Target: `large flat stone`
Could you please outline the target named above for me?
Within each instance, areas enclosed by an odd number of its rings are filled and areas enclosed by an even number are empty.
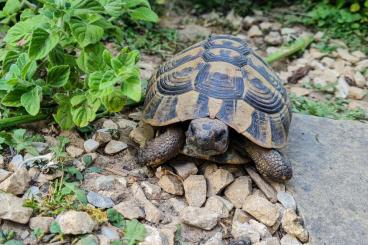
[[[317,245],[323,244],[346,245],[359,245],[368,244],[368,124],[352,121],[340,121],[317,117],[294,114],[290,131],[289,142],[286,152],[294,167],[294,176],[287,186],[293,193],[311,236],[312,244]]]

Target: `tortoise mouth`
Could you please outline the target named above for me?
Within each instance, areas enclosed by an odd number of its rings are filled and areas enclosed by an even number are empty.
[[[229,140],[229,131],[228,126],[219,120],[215,119],[205,118],[201,118],[199,119],[195,119],[191,121],[186,132],[186,144],[184,150],[187,154],[191,155],[202,156],[209,156],[222,154],[226,152],[228,148]]]

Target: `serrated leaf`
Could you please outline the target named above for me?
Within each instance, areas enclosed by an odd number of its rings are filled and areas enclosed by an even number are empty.
[[[100,106],[100,102],[98,99],[89,97],[82,100],[81,99],[73,97],[71,101],[71,102],[73,106],[71,110],[71,114],[73,119],[73,122],[79,127],[84,127],[86,126],[95,119],[97,110],[98,110]],[[78,101],[73,101],[73,99],[77,100],[78,99]]]
[[[34,30],[32,34],[31,41],[28,52],[31,59],[41,59],[48,55],[51,50],[57,45],[59,41],[59,35],[53,32],[50,33],[44,29],[40,28],[38,28]]]
[[[152,22],[157,22],[159,18],[158,19],[158,15],[149,8],[145,7],[141,7],[134,9],[130,14],[131,18],[135,20],[145,21]]]
[[[136,77],[133,77],[125,81],[122,87],[122,93],[129,98],[137,102],[139,102],[141,99],[142,94],[141,87],[141,83],[140,79]]]
[[[19,54],[18,52],[10,50],[10,51],[7,52],[4,58],[2,65],[4,73],[8,72],[11,65],[15,63]]]
[[[134,219],[135,220],[127,221],[126,222],[126,227],[124,231],[125,237],[124,235],[124,240],[127,241],[128,245],[133,245],[140,241],[143,241],[145,238],[147,234],[146,228],[145,228],[143,224]]]
[[[21,96],[27,91],[23,89],[18,89],[9,92],[5,95],[1,102],[3,105],[11,107],[20,107],[22,106],[21,101]]]
[[[148,0],[126,0],[125,3],[127,8],[132,8],[142,5],[140,6],[144,6],[150,8],[150,4]]]
[[[95,71],[104,70],[102,69],[106,66],[105,65],[103,61],[102,55],[105,48],[102,44],[98,43],[94,44],[91,44],[84,48],[77,60],[78,67],[82,70],[87,73],[91,73]]]
[[[81,47],[85,47],[90,44],[93,44],[98,42],[102,39],[104,32],[103,28],[99,26],[87,23],[83,21],[77,19],[73,19],[70,21],[70,25],[72,33],[75,38],[80,45]]]
[[[111,62],[112,56],[111,52],[109,50],[105,49],[103,52],[103,60],[106,65],[111,66]]]
[[[70,73],[70,67],[67,65],[61,65],[59,66],[55,66],[51,68],[48,72],[47,80],[47,84],[52,87],[57,88],[63,87],[68,81]]]
[[[70,100],[67,100],[63,102],[65,103],[59,104],[55,115],[54,113],[53,116],[55,120],[61,128],[61,129],[66,130],[73,128],[75,125],[72,118],[71,111],[71,105],[69,101]]]
[[[100,12],[104,11],[104,9],[98,1],[94,0],[78,0],[74,1],[71,1],[72,4],[71,7],[74,11],[73,15],[78,17],[85,14],[90,14],[96,12]]]
[[[113,92],[110,93],[105,96],[102,97],[102,102],[107,111],[112,112],[119,112],[123,109],[127,99],[126,100],[126,96],[123,95],[122,92],[116,89],[114,89]]]
[[[104,8],[106,13],[111,16],[115,17],[119,17],[120,16],[124,13],[123,9],[124,3],[120,0],[101,0],[99,1]]]
[[[353,3],[350,7],[350,11],[353,12],[358,12],[360,9],[360,4],[358,3]]]
[[[3,8],[3,12],[8,15],[15,13],[20,9],[21,5],[21,3],[17,0],[7,0],[4,7]]]
[[[40,109],[40,105],[42,96],[42,89],[39,87],[37,86],[28,92],[24,93],[21,97],[21,103],[22,105],[30,115],[37,115]]]
[[[124,227],[125,223],[125,221],[123,215],[116,210],[112,208],[111,208],[107,210],[107,214],[108,220],[113,226],[120,228]]]

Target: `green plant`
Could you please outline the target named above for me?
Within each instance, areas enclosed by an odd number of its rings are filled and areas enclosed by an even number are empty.
[[[69,143],[69,139],[65,137],[61,136],[60,135],[57,139],[58,143],[54,146],[50,147],[51,152],[55,153],[54,154],[54,160],[56,160],[58,162],[64,162],[65,160],[68,156],[66,152],[65,153],[65,148],[68,143]]]
[[[143,224],[134,219],[135,220],[130,220],[126,221],[126,225],[124,231],[124,236],[123,240],[127,242],[127,245],[134,245],[139,243],[137,242],[143,241],[145,238],[147,234],[147,231]]]
[[[108,220],[112,225],[119,228],[123,228],[125,225],[125,220],[123,216],[119,212],[112,208],[111,208],[107,210],[107,214]]]
[[[45,234],[43,230],[44,229],[38,228],[37,228],[33,230],[32,234],[38,242],[43,238]]]
[[[0,230],[0,244],[6,243],[6,242],[11,240],[14,239],[14,238],[16,234],[14,231],[6,231]]]
[[[157,15],[151,10],[148,0],[92,0],[54,1],[50,0],[36,1],[32,8],[20,6],[18,0],[11,0],[6,3],[6,13],[2,12],[1,21],[8,23],[16,21],[19,17],[19,21],[10,27],[4,39],[6,45],[0,56],[2,64],[0,87],[1,106],[8,108],[18,108],[19,113],[27,113],[33,116],[43,113],[43,109],[52,109],[55,121],[65,130],[75,126],[83,127],[95,119],[98,111],[116,112],[121,110],[129,99],[139,102],[141,95],[141,83],[137,64],[139,57],[138,51],[134,51],[124,48],[115,57],[103,44],[102,39],[122,36],[122,32],[115,22],[122,16],[126,16],[135,21],[157,21]]]
[[[43,141],[42,137],[39,135],[28,135],[25,129],[16,129],[11,132],[0,132],[0,145],[2,144],[6,144],[14,148],[16,152],[20,153],[25,152],[29,153],[33,155],[38,155],[37,149],[31,144],[35,141]]]

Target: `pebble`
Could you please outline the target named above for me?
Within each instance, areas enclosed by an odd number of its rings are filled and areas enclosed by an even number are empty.
[[[165,191],[171,194],[176,195],[182,195],[184,194],[184,190],[183,185],[179,178],[177,176],[171,175],[163,175],[160,179],[158,183],[161,188]]]
[[[347,98],[347,97],[349,93],[350,87],[348,83],[346,82],[345,78],[341,76],[338,80],[338,82],[336,86],[336,89],[335,96],[341,98]]]
[[[267,238],[259,242],[254,244],[255,245],[280,245],[280,242],[278,238],[276,237],[270,237],[272,238]]]
[[[118,128],[118,126],[114,121],[110,120],[105,120],[103,123],[102,127],[106,129],[113,129],[117,130]]]
[[[258,37],[263,35],[262,31],[260,29],[257,25],[252,25],[250,29],[248,31],[247,35],[250,37]]]
[[[272,23],[268,22],[261,22],[259,25],[260,29],[266,31],[270,30],[273,25]]]
[[[128,201],[123,201],[113,207],[115,209],[125,217],[123,218],[132,219],[138,219],[146,217],[141,207],[133,200],[126,200]]]
[[[247,214],[247,213],[240,209],[236,208],[234,213],[232,222],[234,223],[235,222],[244,223],[249,222],[249,221],[251,218],[251,216]]]
[[[4,169],[0,168],[0,183],[10,176],[12,173],[13,172],[10,172]]]
[[[120,236],[118,231],[117,228],[113,227],[110,227],[105,225],[103,226],[102,226],[100,230],[101,234],[102,235],[106,237],[111,241],[118,240],[120,239]]]
[[[300,242],[294,237],[290,235],[287,234],[281,238],[280,244],[283,245],[302,245],[302,243]]]
[[[159,229],[156,228],[148,225],[145,225],[145,228],[147,232],[147,234],[143,241],[139,242],[138,245],[169,245],[168,240],[167,242],[167,237],[162,234]]]
[[[52,222],[54,221],[54,219],[53,217],[35,216],[37,217],[32,217],[29,221],[29,225],[32,230],[39,228],[46,234],[48,233]]]
[[[117,123],[120,129],[122,129],[127,132],[129,132],[133,130],[133,129],[137,127],[138,123],[134,121],[126,119],[122,119],[124,118],[117,120]]]
[[[287,233],[296,237],[301,241],[305,243],[306,242],[308,242],[309,238],[308,232],[302,225],[302,221],[300,217],[296,215],[295,211],[291,209],[286,209],[286,210],[282,218],[282,226],[283,228]]]
[[[200,25],[192,24],[188,24],[190,25],[186,25],[184,29],[178,31],[178,41],[183,43],[194,42],[200,39],[202,40],[203,39],[207,38],[210,34],[211,33],[210,30]]]
[[[348,98],[354,99],[356,100],[360,100],[364,98],[367,93],[367,91],[361,88],[353,86],[351,86],[350,88],[349,86]]]
[[[105,146],[104,152],[110,155],[118,153],[128,148],[128,145],[125,143],[120,141],[112,140]]]
[[[281,45],[283,41],[282,37],[278,31],[272,31],[267,35],[266,35],[264,39],[267,44],[273,45],[278,46],[276,45]]]
[[[145,219],[150,222],[157,224],[164,218],[164,214],[162,213],[160,209],[158,209],[155,205],[148,201],[147,200],[144,204]]]
[[[296,32],[296,30],[292,28],[284,27],[286,28],[282,28],[281,30],[281,34],[284,35],[288,35],[295,34]]]
[[[13,195],[9,193],[6,193],[0,192],[0,201],[1,205],[0,214],[0,219],[9,220],[18,223],[24,224],[28,223],[29,220],[33,212],[32,208],[23,207],[23,204],[24,200]]]
[[[337,51],[339,57],[349,62],[354,63],[358,62],[361,59],[355,56],[351,55],[347,49],[339,48],[335,51]]]
[[[184,223],[201,229],[207,230],[211,230],[216,226],[219,216],[216,212],[209,210],[205,208],[201,208],[188,206],[188,207],[184,208],[184,209],[181,214],[181,218]]]
[[[232,236],[236,239],[240,239],[243,237],[248,237],[251,241],[252,244],[256,243],[260,241],[260,235],[249,223],[245,222],[246,223],[233,222],[232,225],[231,232]]]
[[[191,175],[195,175],[198,173],[198,169],[196,165],[192,162],[173,162],[175,163],[170,163],[170,166],[173,167],[177,175],[179,175],[182,179],[186,179],[187,177]]]
[[[66,151],[71,157],[76,158],[80,156],[84,153],[84,150],[73,145],[70,145],[66,147]]]
[[[366,60],[363,60],[357,63],[355,69],[358,71],[362,72],[366,69],[368,68],[368,59],[364,59]]]
[[[98,237],[94,236],[96,235],[88,234],[90,235],[87,235],[83,237],[79,240],[78,241],[76,244],[77,245],[99,245],[99,241]]]
[[[186,179],[184,180],[183,184],[185,193],[185,197],[187,201],[190,206],[199,207],[201,207],[206,200],[207,188],[206,180],[204,176],[202,175],[191,175]]]
[[[242,176],[237,178],[236,178],[234,182],[229,185],[225,190],[224,193],[225,195],[236,208],[241,208],[243,205],[246,198],[246,197],[250,195],[252,191],[252,182],[250,177],[248,176]]]
[[[23,162],[23,156],[19,154],[18,154],[14,156],[11,160],[8,165],[8,169],[11,171],[14,171],[20,168],[25,168],[25,164]]]
[[[140,121],[142,118],[142,112],[140,111],[135,112],[129,113],[128,117],[133,120],[136,121]],[[150,66],[152,66],[152,63],[150,63]],[[153,69],[152,70],[153,72]]]
[[[223,169],[219,169],[214,172],[213,173],[208,175],[207,180],[207,195],[208,197],[219,194],[224,188],[234,181],[234,177],[233,176],[229,171]]]
[[[361,72],[357,71],[356,73],[355,71],[354,78],[355,82],[358,87],[363,88],[366,84],[367,82],[365,78],[362,74]]]
[[[105,144],[111,141],[112,140],[112,136],[109,129],[98,129],[92,138],[100,144]]]
[[[225,245],[224,240],[223,242],[223,237],[221,232],[217,232],[214,236],[205,242],[204,245]]]
[[[242,209],[253,216],[254,217],[261,222],[267,225],[267,226],[271,226],[275,224],[279,217],[279,211],[276,205],[272,204],[271,202],[266,199],[254,194],[247,197],[243,205]]]
[[[1,154],[0,156],[0,169],[3,168],[4,168],[4,158]]]
[[[272,237],[272,236],[268,229],[264,224],[260,223],[253,219],[250,219],[248,223],[249,223],[252,228],[257,231],[260,235],[261,240]]]
[[[230,212],[233,208],[234,207],[232,203],[222,197],[218,196],[212,196],[208,198],[204,207],[215,212],[218,214],[220,218],[228,218],[230,214]]]
[[[104,196],[92,191],[89,191],[87,195],[87,199],[89,203],[98,208],[105,209],[113,207],[114,205],[113,200],[112,202],[111,198]]]
[[[310,94],[312,91],[309,89],[301,87],[291,87],[290,89],[290,93],[292,93],[299,97],[301,96],[305,96]]]
[[[153,184],[152,184],[147,181],[143,181],[142,183],[141,181],[141,185],[144,191],[147,198],[150,199],[158,199],[160,198],[161,190],[162,190],[160,186]]]
[[[131,139],[136,143],[141,146],[144,146],[148,140],[152,139],[154,136],[154,131],[153,127],[148,124],[140,124],[140,125],[132,130],[129,135],[130,139]]]
[[[257,21],[255,17],[249,16],[245,16],[247,17],[243,18],[243,25],[247,28],[251,27],[255,22],[256,24],[256,20]]]
[[[57,216],[56,220],[58,223],[63,234],[67,234],[78,235],[82,234],[91,233],[96,226],[96,224],[94,220],[90,217],[88,213],[77,211],[71,210],[62,213]]]
[[[295,211],[296,209],[296,204],[295,200],[292,195],[286,192],[282,191],[281,191],[277,193],[277,198],[280,203],[287,209],[291,209]]]
[[[100,145],[100,143],[95,140],[91,139],[89,139],[84,142],[84,148],[87,153],[90,153],[96,151]]]
[[[0,190],[17,195],[23,194],[28,188],[31,180],[30,176],[28,175],[28,171],[24,168],[20,168],[3,181],[0,184]]]

